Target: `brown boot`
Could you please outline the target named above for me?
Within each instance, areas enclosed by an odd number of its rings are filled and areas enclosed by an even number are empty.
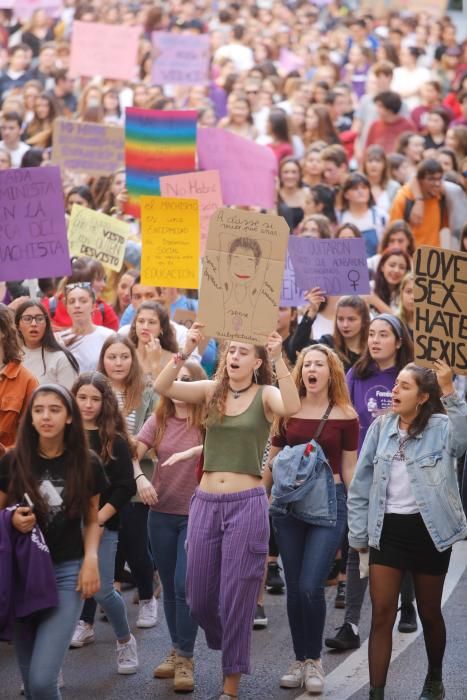
[[[177,655],[175,663],[174,688],[174,692],[192,692],[194,689],[194,665],[193,658],[182,657]]]
[[[164,661],[154,668],[153,674],[155,678],[173,678],[175,674],[176,652],[173,648]]]

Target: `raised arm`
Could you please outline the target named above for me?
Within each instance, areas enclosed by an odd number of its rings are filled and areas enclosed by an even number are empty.
[[[297,388],[289,370],[282,357],[282,338],[277,332],[273,332],[269,337],[266,346],[271,359],[275,366],[277,381],[280,389],[272,386],[265,387],[263,394],[264,407],[268,418],[272,419],[274,415],[284,417],[292,415],[298,412],[301,404]]]
[[[195,322],[187,334],[185,344],[183,351],[174,355],[173,361],[169,362],[161,372],[154,383],[154,390],[161,395],[187,403],[194,404],[198,404],[207,403],[213,390],[214,382],[206,380],[191,382],[175,382],[177,375],[184,363],[189,357],[200,341],[202,337],[201,332],[202,324]]]

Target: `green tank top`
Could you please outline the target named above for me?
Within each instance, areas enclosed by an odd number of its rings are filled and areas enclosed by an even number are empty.
[[[260,477],[263,453],[270,433],[270,424],[265,415],[262,400],[263,387],[260,386],[249,407],[242,414],[235,416],[224,415],[222,420],[207,428],[204,446],[204,461],[203,470],[209,472],[226,472],[248,474]]]

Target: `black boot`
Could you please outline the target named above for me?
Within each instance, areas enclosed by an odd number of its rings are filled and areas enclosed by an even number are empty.
[[[419,700],[443,700],[445,697],[445,691],[442,679],[441,669],[429,669]]]
[[[384,695],[385,689],[384,687],[380,687],[378,688],[370,688],[369,700],[384,700]]]

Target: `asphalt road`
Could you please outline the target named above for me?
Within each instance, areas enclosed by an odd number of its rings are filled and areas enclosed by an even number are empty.
[[[269,628],[254,632],[252,648],[254,673],[242,680],[240,697],[244,700],[294,700],[314,697],[338,700],[364,700],[368,698],[366,647],[370,618],[369,603],[365,601],[360,630],[363,644],[360,650],[346,653],[324,652],[323,663],[327,676],[325,693],[320,696],[310,696],[302,691],[280,689],[277,681],[293,658],[285,609],[285,597],[266,594],[266,610],[269,620]],[[96,642],[82,649],[69,651],[63,669],[66,687],[63,692],[64,700],[88,700],[93,697],[102,700],[172,700],[178,696],[173,693],[170,681],[152,679],[152,669],[164,656],[169,647],[169,639],[160,603],[160,621],[155,628],[135,631],[139,649],[140,671],[132,676],[120,676],[116,674],[115,643],[109,624],[100,621],[96,623]],[[444,610],[448,633],[448,642],[444,670],[447,700],[467,700],[467,541],[456,546],[445,590]],[[401,635],[395,631],[393,660],[390,669],[387,690],[387,700],[417,700],[424,680],[426,666],[423,638],[420,634]],[[199,632],[195,651],[196,691],[188,696],[194,700],[218,700],[221,689],[220,654],[207,649],[203,633]],[[5,700],[19,698],[20,679],[10,645],[0,644],[0,699]],[[331,588],[327,590],[328,612],[325,634],[332,635],[335,627],[342,624],[344,612],[333,608],[335,589]],[[128,591],[125,595],[132,627],[135,623],[137,607],[131,603],[132,594]]]

